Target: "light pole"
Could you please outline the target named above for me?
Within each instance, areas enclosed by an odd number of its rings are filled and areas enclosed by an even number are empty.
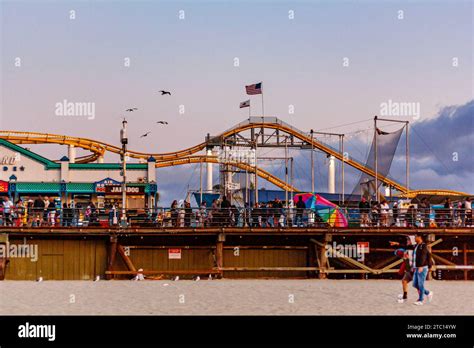
[[[314,187],[315,181],[314,162],[314,133],[313,129],[310,130],[311,138],[311,192],[314,193],[315,191],[315,185]]]
[[[127,123],[125,117],[122,123],[122,128],[120,132],[120,138],[122,146],[121,158],[122,162],[122,208],[121,227],[125,228],[127,227],[126,206],[127,201],[126,200],[126,155],[128,140],[126,127]]]

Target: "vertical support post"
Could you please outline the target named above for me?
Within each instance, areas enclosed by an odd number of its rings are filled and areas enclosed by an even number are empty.
[[[113,265],[114,265],[117,252],[118,243],[117,242],[117,236],[115,235],[111,235],[113,236],[110,236],[108,252],[108,258],[107,271],[113,271]],[[107,274],[105,279],[109,280],[113,278],[113,275]]]
[[[341,137],[341,148],[342,154],[341,173],[341,179],[342,199],[342,203],[344,206],[345,198],[345,174],[344,169],[345,171],[344,165],[345,161],[344,142],[344,134],[342,134]]]
[[[199,206],[203,205],[202,204],[203,196],[203,189],[202,180],[203,164],[201,160],[200,165],[200,180],[199,178],[200,186],[200,199]]]
[[[467,244],[465,241],[463,244],[463,257],[464,265],[467,266],[468,264],[468,259]],[[464,271],[464,280],[467,281],[468,279],[468,271],[466,268]]]
[[[76,150],[74,145],[68,145],[68,154],[69,162],[71,163],[75,163],[76,157]]]
[[[331,155],[329,156],[328,173],[328,191],[326,192],[334,194],[335,192],[335,157]]]
[[[126,163],[128,138],[127,133],[127,121],[124,119],[122,122],[122,128],[120,133],[120,137],[122,146],[122,154],[121,152],[122,160],[122,208],[121,227],[127,227],[127,209],[126,186]]]
[[[409,193],[409,184],[410,186],[409,177],[410,165],[409,156],[410,152],[409,145],[409,123],[407,120],[406,125],[406,184],[407,196]]]
[[[311,134],[311,192],[314,193],[315,191],[315,181],[314,162],[314,131],[312,128],[310,132]]]
[[[255,175],[254,180],[255,202],[253,203],[257,204],[258,202],[258,179],[257,168],[258,168],[257,164],[258,158],[257,154],[258,144],[258,135],[257,133],[255,140]]]
[[[378,156],[377,131],[377,116],[375,116],[374,119],[374,154],[375,178],[375,201],[378,201]]]
[[[216,261],[218,270],[220,271],[223,266],[223,261],[224,257],[223,252],[223,247],[225,239],[225,234],[221,233],[218,236],[217,242],[216,245]]]
[[[288,137],[285,137],[285,185],[286,183],[285,192],[285,196],[286,208],[288,208]]]
[[[294,176],[294,159],[295,158],[291,157],[290,168],[290,182],[292,187],[290,195],[290,199],[293,200],[294,194],[293,188]]]
[[[207,164],[206,173],[206,190],[208,193],[212,192],[213,186],[212,188],[213,178],[213,167],[212,163],[208,162]],[[206,156],[211,157],[212,155],[212,150],[209,148],[208,147],[206,154]]]
[[[432,243],[436,240],[436,236],[433,234],[429,234],[426,239],[427,243]],[[428,280],[432,280],[432,272],[428,272],[426,279]],[[429,246],[427,247],[430,253],[432,252],[431,247],[432,246]]]
[[[332,234],[324,234],[324,238],[323,245],[320,249],[319,252],[320,266],[319,279],[326,279],[327,275],[324,271],[326,270],[326,266],[328,259],[326,253],[328,243],[332,241]]]
[[[9,261],[7,257],[6,252],[4,256],[3,254],[1,258],[0,256],[0,280],[4,280],[5,278],[7,265]],[[0,245],[4,246],[5,250],[8,248],[9,242],[9,235],[5,233],[4,234],[0,234]]]

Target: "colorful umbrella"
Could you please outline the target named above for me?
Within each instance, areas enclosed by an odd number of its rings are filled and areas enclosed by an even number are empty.
[[[303,193],[294,195],[294,203],[298,202],[300,196],[302,197],[304,202],[305,202],[306,208],[315,210],[324,222],[327,222],[330,226],[335,227],[347,227],[348,225],[347,219],[340,207],[326,199],[318,194],[308,193]]]
[[[316,201],[316,195],[312,193],[298,193],[300,194],[296,194],[293,199],[296,207],[296,203],[299,201],[299,197],[302,197],[303,202],[304,202],[307,209],[314,209],[314,205]]]

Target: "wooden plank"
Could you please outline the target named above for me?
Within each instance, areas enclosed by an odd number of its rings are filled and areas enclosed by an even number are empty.
[[[223,266],[222,271],[260,271],[258,272],[265,271],[292,271],[290,272],[297,271],[318,271],[322,269],[318,267],[309,267],[305,266],[303,267],[224,267]]]
[[[140,273],[146,275],[157,275],[161,274],[166,275],[200,275],[217,274],[221,274],[222,271],[215,269],[208,269],[204,270],[149,270],[145,270],[140,272],[136,271],[105,271],[106,275],[135,275]]]

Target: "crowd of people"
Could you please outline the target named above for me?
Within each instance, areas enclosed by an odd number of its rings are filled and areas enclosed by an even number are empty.
[[[418,204],[409,204],[404,208],[400,202],[394,202],[391,204],[384,200],[380,202],[369,202],[363,196],[358,206],[360,217],[360,227],[463,227],[473,227],[473,222],[472,199],[468,197],[462,201],[454,205],[450,198],[446,198],[442,208],[433,209],[426,198],[422,198]]]
[[[204,200],[198,209],[192,209],[189,202],[180,202],[174,200],[169,210],[163,212],[162,225],[168,227],[213,227],[217,226],[232,227],[282,227],[325,226],[325,224],[314,210],[306,208],[305,204],[300,198],[295,205],[291,200],[287,208],[279,198],[266,202],[260,202],[251,207],[239,208],[231,203],[224,195],[221,199],[215,199],[209,207]]]
[[[79,204],[76,206],[69,204],[58,205],[54,198],[45,196],[39,196],[34,199],[25,200],[20,197],[15,203],[8,197],[3,197],[3,201],[0,207],[0,225],[4,226],[25,227],[32,227],[51,226],[49,227],[62,226],[66,227],[73,226],[77,226],[79,221],[87,221],[87,223],[93,223],[98,221],[98,210],[92,201],[85,205]]]
[[[139,213],[129,216],[129,223],[144,223],[160,227],[263,227],[327,227],[317,210],[307,208],[301,197],[295,203],[291,200],[287,204],[276,197],[273,201],[258,203],[251,207],[240,208],[230,202],[224,195],[221,199],[215,199],[208,207],[205,201],[197,208],[193,208],[189,201],[174,201],[169,208],[142,209]],[[453,203],[450,198],[446,198],[444,205],[434,209],[425,197],[417,204],[384,201],[377,202],[361,199],[357,208],[342,208],[350,223],[365,227],[473,227],[473,213],[470,197],[460,202]],[[20,197],[15,203],[8,197],[4,197],[0,209],[0,226],[24,227],[56,226],[71,227],[99,224],[99,220],[105,220],[109,226],[117,225],[120,220],[120,210],[115,206],[109,206],[99,210],[92,201],[86,204],[61,204],[53,198],[39,196],[34,199],[25,200]]]

